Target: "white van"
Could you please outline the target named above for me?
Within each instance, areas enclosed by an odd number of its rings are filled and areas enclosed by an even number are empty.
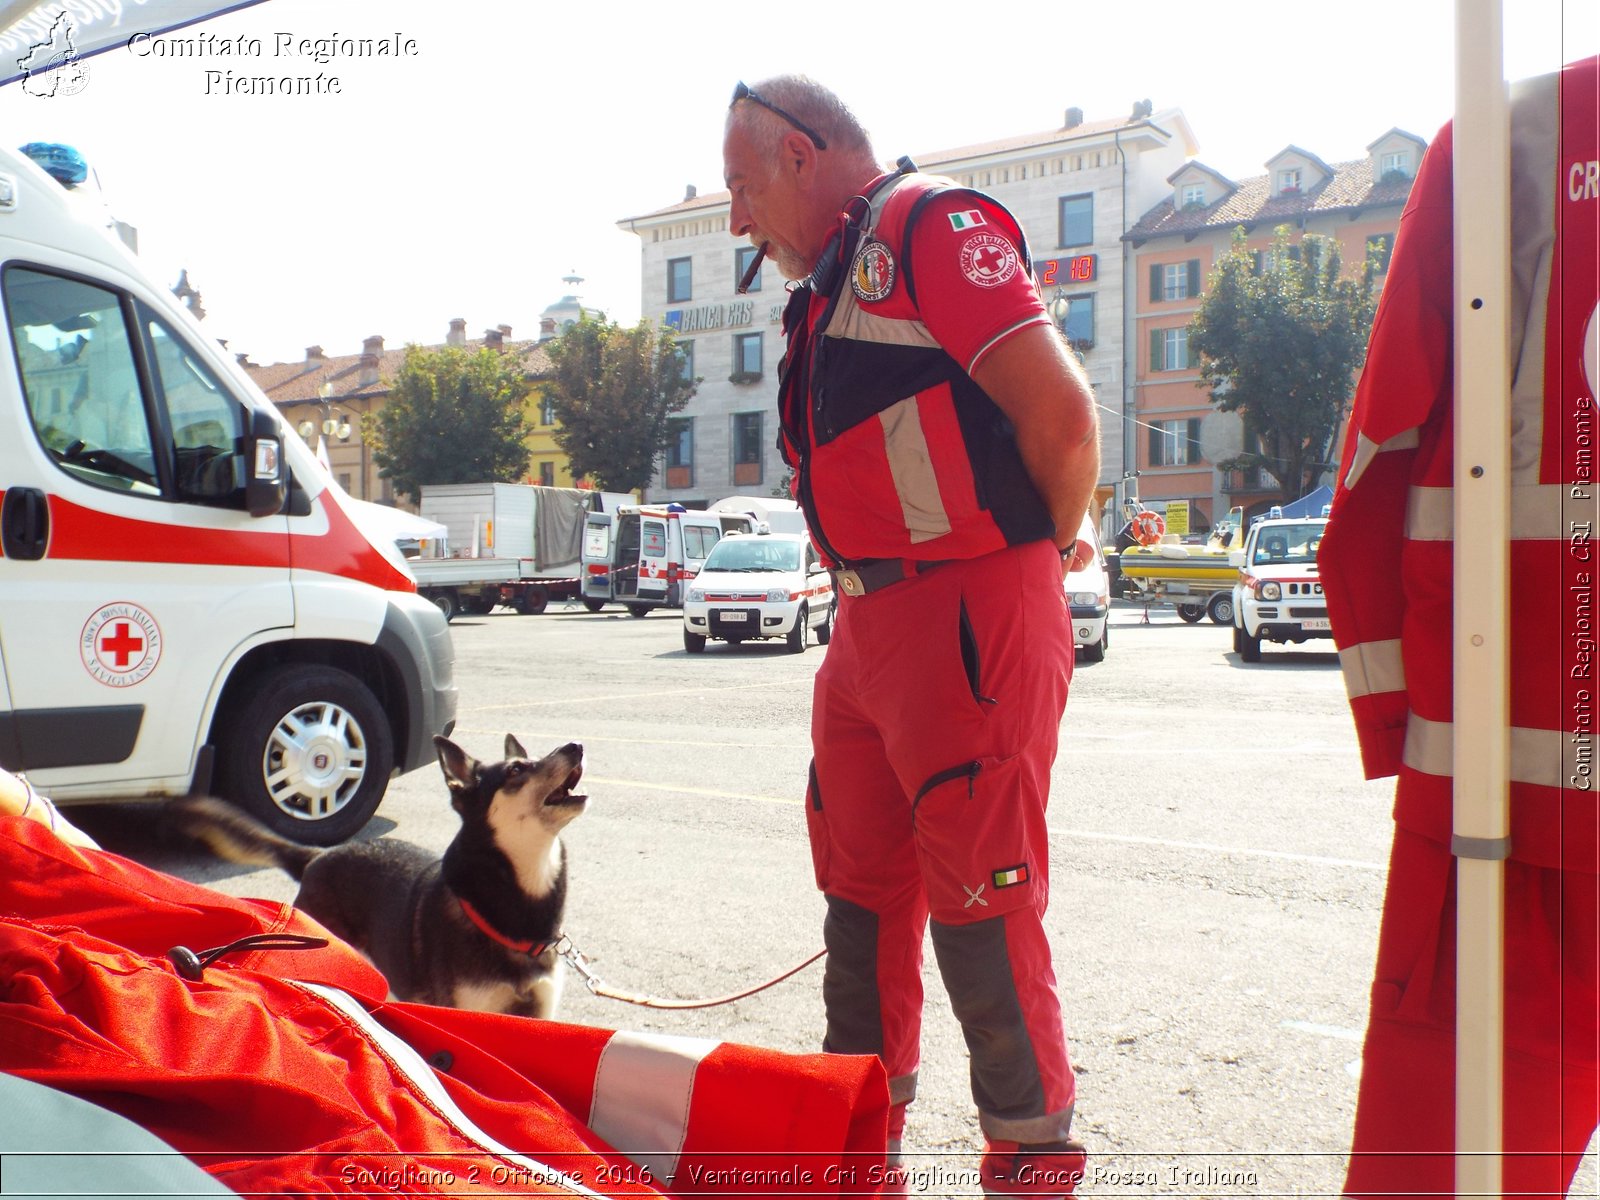
[[[811,637],[824,646],[831,640],[835,611],[832,576],[822,565],[806,533],[771,533],[764,529],[753,534],[730,534],[719,541],[688,590],[684,605],[684,645],[689,653],[703,652],[708,638],[736,644],[753,639],[783,638],[791,652],[804,652]]]
[[[1109,581],[1098,531],[1091,515],[1085,515],[1076,540],[1093,548],[1091,559],[1065,575],[1063,584],[1070,610],[1075,648],[1081,651],[1086,662],[1097,663],[1104,660],[1109,644]]]
[[[606,521],[606,514],[592,514],[586,520],[583,560],[583,595],[592,612],[609,599],[624,605],[632,616],[645,617],[654,607],[681,607],[686,584],[697,575],[709,552],[726,533],[752,531],[757,523],[749,513],[690,510],[676,504],[658,505],[623,505],[616,510],[614,520]]]
[[[431,736],[452,729],[456,705],[451,639],[441,613],[419,597],[391,536],[367,535],[323,467],[227,353],[109,231],[103,206],[72,193],[23,155],[0,149],[0,293],[7,329],[0,355],[0,548],[0,765],[21,772],[58,801],[164,797],[205,790],[224,794],[285,835],[320,845],[342,840],[366,824],[393,774],[435,760]]]

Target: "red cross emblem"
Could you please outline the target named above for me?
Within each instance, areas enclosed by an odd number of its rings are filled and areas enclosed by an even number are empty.
[[[1016,275],[1019,265],[1017,252],[1010,242],[999,236],[987,233],[979,233],[971,236],[961,247],[960,263],[963,273],[970,282],[985,288],[997,287],[1007,282]]]
[[[99,644],[100,653],[112,655],[116,667],[121,668],[127,667],[134,651],[143,651],[146,644],[143,638],[132,635],[130,624],[124,620],[116,623],[114,636],[109,637],[101,636]]]

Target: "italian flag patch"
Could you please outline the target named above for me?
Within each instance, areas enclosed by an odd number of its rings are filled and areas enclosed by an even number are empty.
[[[986,223],[980,210],[969,210],[964,212],[948,214],[953,231],[961,231],[985,225]]]
[[[1013,867],[994,871],[992,875],[992,883],[997,890],[1012,886],[1024,884],[1029,881],[1029,869],[1024,863]]]

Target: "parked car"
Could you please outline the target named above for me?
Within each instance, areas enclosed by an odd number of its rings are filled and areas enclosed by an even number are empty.
[[[758,532],[749,534],[727,533],[712,547],[696,579],[687,587],[684,604],[684,647],[690,654],[703,652],[709,638],[736,644],[753,639],[784,638],[791,653],[803,653],[814,631],[817,643],[826,645],[831,637],[835,610],[832,578],[821,564],[807,534]]]
[[[1232,552],[1232,559],[1240,569],[1240,578],[1233,591],[1233,646],[1243,663],[1260,662],[1263,640],[1279,644],[1298,644],[1308,640],[1329,639],[1333,636],[1316,557],[1327,522],[1325,517],[1286,518],[1273,514],[1253,525],[1241,550]]]
[[[1089,562],[1068,573],[1064,578],[1064,588],[1067,594],[1072,620],[1074,646],[1082,651],[1085,662],[1103,662],[1108,646],[1109,580],[1100,539],[1092,517],[1086,513],[1078,534],[1078,540],[1093,547],[1093,554]]]

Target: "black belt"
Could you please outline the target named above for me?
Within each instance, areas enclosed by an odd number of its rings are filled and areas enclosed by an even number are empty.
[[[831,573],[838,588],[847,595],[858,596],[874,592],[946,564],[949,560],[882,559],[878,560],[863,560],[833,569]]]

